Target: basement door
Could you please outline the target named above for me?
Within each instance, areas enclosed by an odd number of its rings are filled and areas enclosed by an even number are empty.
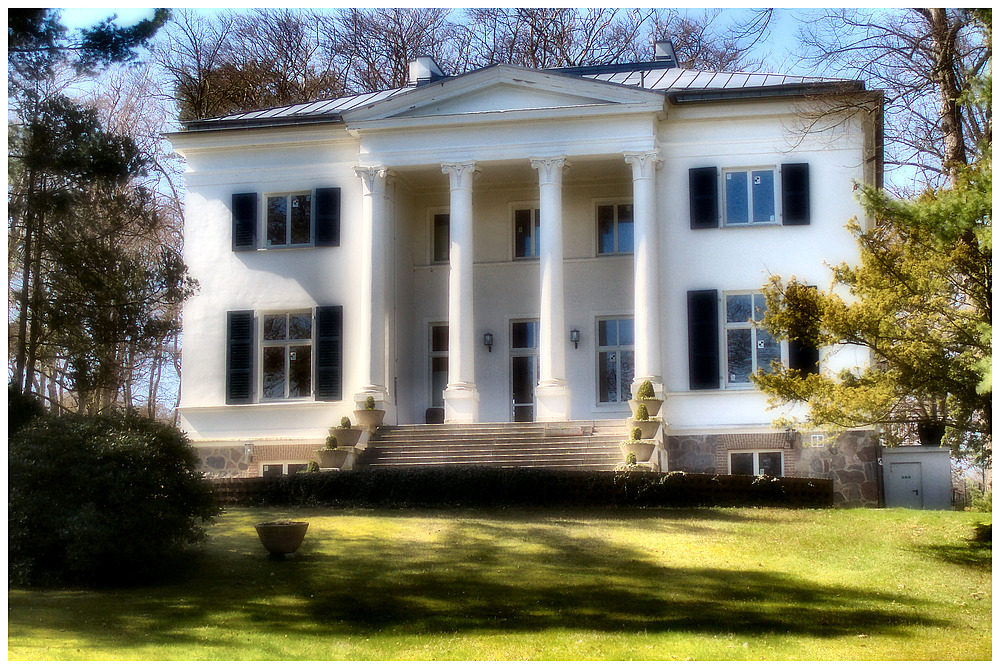
[[[886,488],[886,506],[891,507],[923,509],[922,470],[920,462],[890,463],[888,480]]]
[[[538,340],[538,320],[520,320],[511,322],[511,398],[512,406],[511,421],[516,422],[532,422],[534,418],[535,389],[539,375]]]

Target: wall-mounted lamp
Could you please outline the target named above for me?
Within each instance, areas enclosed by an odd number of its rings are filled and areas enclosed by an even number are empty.
[[[790,427],[785,429],[785,435],[787,444],[787,448],[794,448],[798,435],[798,431]]]
[[[484,334],[483,343],[487,347],[489,352],[492,352],[492,348],[494,340],[492,333],[488,332]]]
[[[580,341],[581,332],[577,329],[571,329],[570,334],[570,341],[574,344],[574,348],[578,348],[578,345]]]

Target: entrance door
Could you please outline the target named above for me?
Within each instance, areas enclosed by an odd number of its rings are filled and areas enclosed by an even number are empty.
[[[511,419],[515,422],[533,422],[534,416],[535,388],[537,384],[539,372],[538,349],[538,320],[533,320],[511,322],[511,387],[512,409]]]
[[[922,475],[921,462],[905,462],[903,463],[891,463],[889,467],[889,479],[886,492],[886,502],[887,506],[919,509],[923,509],[922,490]]]

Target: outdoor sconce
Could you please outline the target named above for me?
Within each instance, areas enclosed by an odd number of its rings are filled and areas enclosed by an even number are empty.
[[[798,436],[798,432],[793,428],[787,428],[785,432],[786,439],[787,443],[787,448],[793,448],[796,442]]]
[[[488,332],[484,334],[483,344],[487,347],[489,352],[492,352],[492,346],[494,341],[492,333]]]
[[[578,348],[578,345],[580,341],[580,337],[581,333],[578,329],[571,329],[570,334],[570,340],[574,345],[574,349]]]

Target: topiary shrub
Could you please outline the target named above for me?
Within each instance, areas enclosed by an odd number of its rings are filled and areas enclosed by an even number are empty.
[[[637,455],[633,452],[626,453],[625,464],[629,466],[637,466]]]
[[[642,429],[637,427],[631,430],[631,441],[640,441],[642,436]]]
[[[368,396],[365,401],[364,408],[367,410],[373,410],[377,407],[373,396]]]
[[[340,423],[340,427],[344,429],[351,429],[352,424],[348,416],[342,416]]]
[[[635,420],[641,421],[645,421],[649,420],[649,416],[647,407],[644,403],[640,403],[636,409],[635,416]]]
[[[313,460],[309,462],[305,471],[307,473],[316,473],[320,472],[319,462]]]
[[[636,395],[636,400],[651,399],[654,397],[654,390],[651,381],[645,380],[640,385],[637,390]]]
[[[55,582],[115,585],[148,581],[179,565],[182,549],[204,538],[202,524],[218,512],[210,485],[197,470],[197,458],[186,437],[177,429],[139,416],[66,416],[37,419],[9,439],[9,581],[20,584]]]
[[[325,448],[332,450],[338,448],[338,442],[337,437],[331,434],[326,439]]]

